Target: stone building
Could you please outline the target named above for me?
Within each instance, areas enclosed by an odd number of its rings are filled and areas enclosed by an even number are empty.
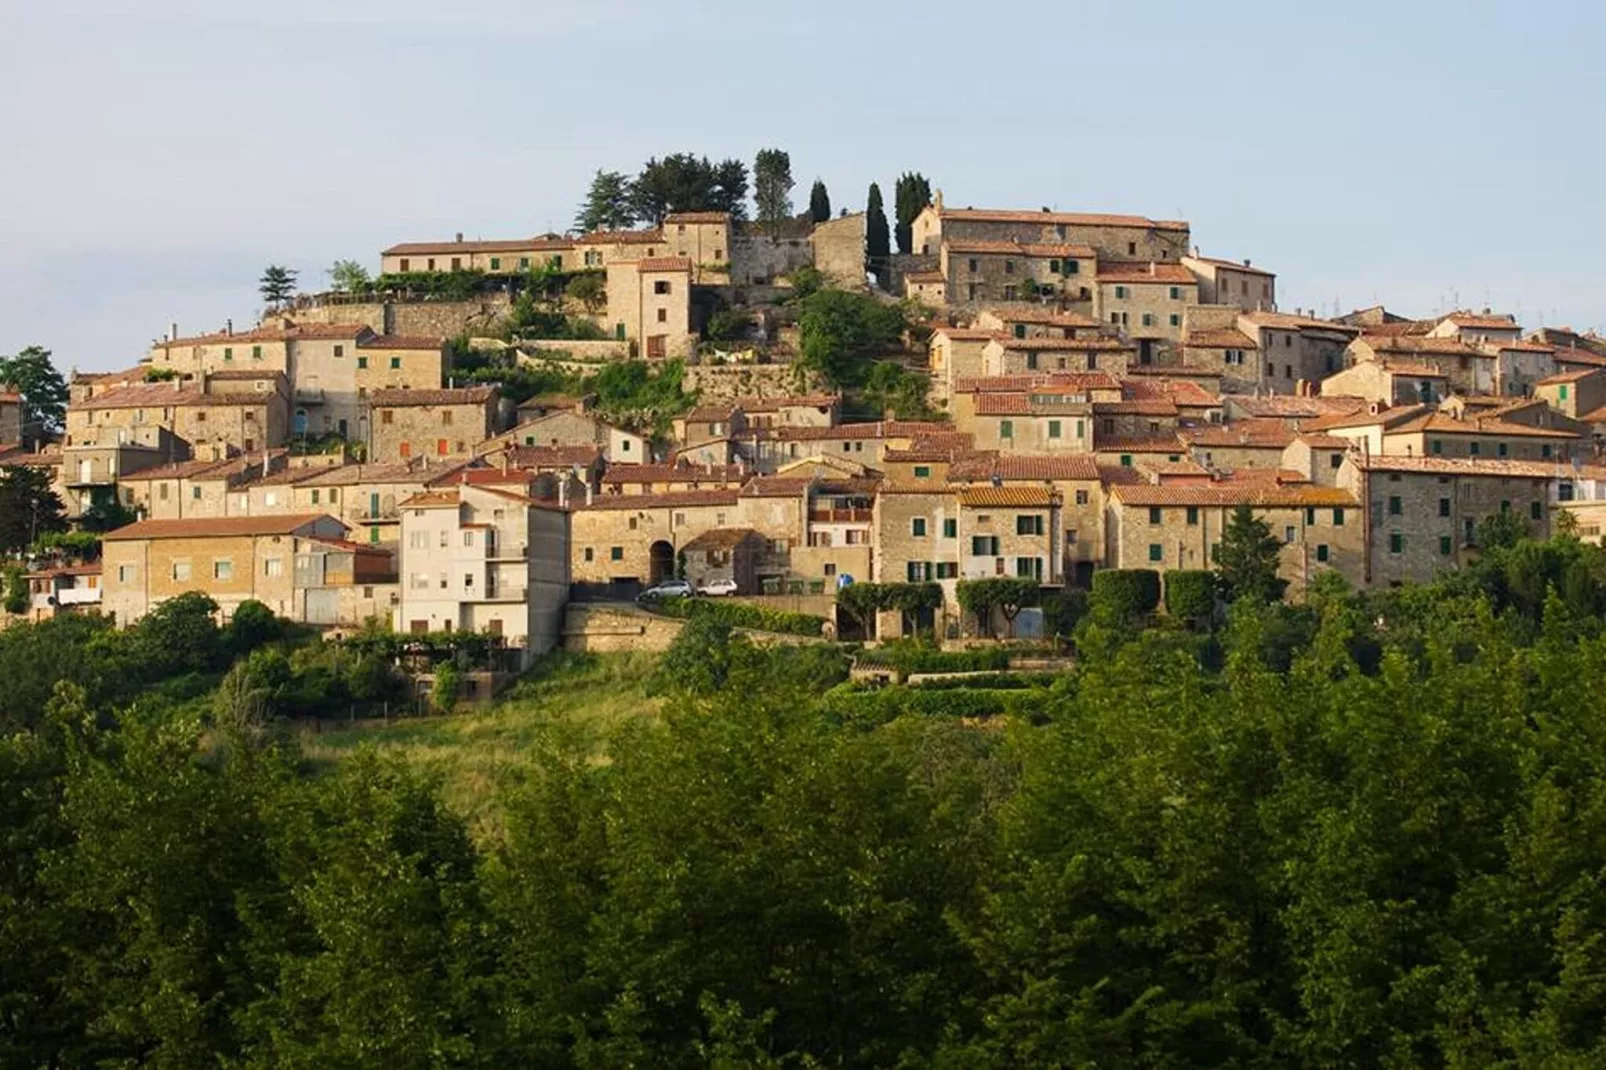
[[[688,259],[692,267],[692,282],[704,285],[721,285],[730,282],[733,266],[732,248],[733,242],[732,220],[729,213],[716,211],[672,212],[665,217],[661,229],[666,250],[664,256]]]
[[[1274,393],[1299,393],[1301,382],[1315,384],[1346,367],[1346,350],[1357,334],[1356,329],[1341,324],[1300,315],[1290,315],[1267,310],[1241,313],[1236,325],[1240,332],[1255,339],[1260,358],[1258,389]]]
[[[940,190],[931,205],[927,205],[912,223],[912,249],[927,256],[938,256],[942,242],[1007,241],[1038,243],[1060,243],[1093,247],[1099,259],[1115,261],[1178,261],[1189,252],[1189,224],[1179,221],[1163,221],[1128,215],[946,208]]]
[[[676,576],[678,548],[704,532],[739,525],[739,493],[735,488],[641,495],[603,495],[573,510],[571,561],[573,582],[598,585],[651,585]]]
[[[1191,273],[1178,263],[1150,261],[1145,263],[1103,262],[1097,268],[1093,313],[1098,319],[1118,328],[1135,341],[1138,350],[1137,363],[1143,365],[1157,363],[1162,343],[1179,343],[1183,335],[1183,316],[1187,307],[1198,303],[1198,284]]]
[[[940,308],[946,305],[949,299],[947,279],[941,270],[923,270],[909,272],[903,275],[903,296],[932,308]]]
[[[959,507],[956,493],[946,484],[884,484],[875,500],[872,575],[874,582],[937,582],[943,585],[946,601],[955,604],[954,587],[959,575]]]
[[[1468,310],[1459,310],[1443,316],[1425,335],[1431,338],[1450,338],[1459,340],[1470,345],[1501,345],[1519,342],[1522,338],[1522,330],[1512,315],[1494,315],[1488,308],[1481,313]]]
[[[1534,394],[1558,412],[1579,422],[1593,425],[1606,423],[1606,368],[1579,368],[1554,374],[1535,382]]]
[[[964,328],[940,327],[933,331],[929,341],[930,394],[934,403],[945,404],[951,399],[959,381],[983,376],[983,351],[1001,332],[986,328]]]
[[[289,403],[284,375],[275,371],[255,374],[246,384],[238,380],[216,380],[203,374],[196,382],[185,382],[178,379],[117,387],[68,407],[65,444],[107,443],[116,437],[131,441],[142,428],[161,428],[196,448],[208,444],[227,446],[246,453],[283,444],[287,440]]]
[[[610,262],[607,266],[608,307],[605,320],[616,338],[636,342],[643,357],[652,360],[682,357],[689,353],[693,342],[691,323],[691,288],[694,264],[689,258],[672,256]]]
[[[1352,364],[1366,361],[1389,362],[1431,366],[1444,376],[1451,392],[1476,395],[1497,393],[1498,354],[1486,352],[1457,338],[1429,338],[1421,336],[1363,334],[1347,345],[1346,360]]]
[[[381,389],[370,395],[371,415],[368,460],[378,462],[404,462],[416,457],[464,458],[497,430],[497,393],[491,386],[451,389]]]
[[[1060,516],[1061,500],[1051,486],[1018,484],[993,486],[989,484],[957,488],[959,579],[972,579],[1002,576],[1029,579],[1049,585],[1063,584],[1063,526]]]
[[[1109,567],[1152,569],[1161,572],[1214,568],[1213,551],[1237,507],[1248,506],[1280,542],[1279,575],[1289,582],[1289,593],[1299,595],[1319,572],[1334,568],[1356,586],[1363,582],[1366,518],[1360,506],[1362,499],[1345,488],[1260,479],[1226,480],[1169,484],[1163,478],[1159,482],[1117,483],[1108,487],[1105,561]]]
[[[1437,403],[1449,396],[1448,382],[1444,374],[1434,365],[1391,360],[1359,362],[1321,380],[1322,393],[1358,397],[1388,406],[1405,406],[1421,403]]]
[[[1091,581],[1092,571],[1102,564],[1104,548],[1103,528],[1104,486],[1093,453],[1082,453],[1043,457],[1034,457],[1003,454],[958,460],[951,465],[946,479],[957,489],[977,489],[994,486],[1006,488],[1029,486],[1049,491],[1058,502],[1058,544],[1062,554],[1056,571],[1066,582],[1086,587]]]
[[[563,608],[569,598],[569,513],[564,509],[500,487],[466,484],[445,489],[432,489],[401,502],[401,598],[395,617],[397,630],[412,633],[436,631],[472,631],[501,637],[509,647],[519,650],[524,665],[561,641]]]
[[[1401,455],[1351,454],[1341,470],[1340,485],[1362,503],[1366,540],[1361,583],[1379,585],[1430,581],[1441,571],[1463,565],[1477,556],[1476,533],[1479,522],[1500,512],[1514,513],[1526,522],[1533,537],[1546,540],[1551,534],[1551,487],[1569,470],[1550,463]]]
[[[575,266],[575,241],[555,235],[505,240],[465,240],[459,233],[453,241],[400,243],[384,250],[380,254],[382,274],[404,274],[424,272],[477,271],[493,275],[521,274],[538,267],[548,266],[558,270],[572,270]]]
[[[810,235],[809,241],[814,265],[833,285],[852,290],[866,289],[866,215],[862,212],[842,216],[816,225]]]
[[[1254,266],[1250,260],[1235,261],[1200,256],[1196,253],[1182,258],[1181,262],[1197,279],[1199,302],[1204,305],[1234,306],[1245,311],[1276,311],[1275,273]]]
[[[1494,416],[1464,419],[1421,405],[1396,409],[1381,409],[1319,422],[1322,431],[1356,442],[1364,453],[1402,456],[1562,462],[1573,456],[1581,441],[1578,432],[1534,426]]]
[[[258,600],[279,615],[298,619],[295,557],[300,540],[344,538],[346,527],[332,516],[314,514],[171,520],[143,520],[103,535],[103,607],[122,626],[132,625],[162,601],[192,591],[207,594],[218,603],[226,620],[243,601]]]
[[[600,449],[609,464],[648,463],[652,460],[649,441],[640,434],[606,422],[593,413],[577,410],[557,410],[527,421],[477,444],[474,453],[484,457],[494,457],[503,448],[542,446],[556,448],[594,446]]]
[[[982,347],[980,375],[987,377],[1059,372],[1102,371],[1120,378],[1136,355],[1133,344],[1114,337],[1088,337],[1060,338],[1039,336],[1018,337],[1008,336],[993,338]]]
[[[1091,310],[1093,279],[1097,269],[1097,252],[1090,246],[1057,242],[987,241],[950,239],[943,242],[939,250],[938,271],[943,280],[943,289],[948,303],[963,304],[1004,301],[1028,301],[1043,298],[1074,303]]]
[[[684,564],[684,578],[699,590],[712,583],[730,580],[736,584],[736,594],[758,594],[758,575],[759,561],[765,550],[765,539],[749,528],[725,528],[708,531],[688,541],[679,551]]]

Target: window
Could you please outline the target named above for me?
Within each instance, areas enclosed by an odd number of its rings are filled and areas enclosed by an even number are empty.
[[[656,321],[659,323],[667,323],[667,310],[663,308],[656,309]]]
[[[1135,242],[1128,242],[1128,255],[1135,256],[1137,253],[1137,246]]]
[[[610,561],[621,561],[623,557],[623,549],[619,546],[614,546],[609,549]]]
[[[594,550],[590,546],[583,549],[583,560],[587,563],[591,563],[594,559]]]
[[[1150,507],[1148,511],[1148,521],[1150,525],[1158,525],[1162,523],[1162,517],[1163,515],[1161,507]]]
[[[956,578],[958,574],[958,567],[956,562],[939,562],[936,566],[936,579],[949,579]]]
[[[1039,536],[1044,533],[1044,524],[1042,515],[1033,514],[1029,515],[1019,515],[1016,519],[1016,534]]]
[[[1568,393],[1569,389],[1567,385],[1559,385],[1559,400],[1566,401],[1568,398]]]
[[[1075,260],[1066,260],[1064,263],[1064,274],[1069,275],[1074,275],[1079,273],[1079,262]]]
[[[389,366],[392,370],[401,368],[401,358],[397,356],[390,357]]]
[[[1014,274],[1014,261],[1007,259],[1004,262],[1004,270],[1005,274]]]
[[[1289,545],[1293,544],[1296,538],[1296,528],[1292,525],[1286,525],[1284,532],[1284,542]]]
[[[1504,442],[1497,443],[1497,456],[1503,458],[1507,456],[1508,452],[1508,444]]]
[[[912,518],[911,525],[911,537],[922,538],[926,536],[926,520],[923,518]]]
[[[232,362],[233,358],[233,352],[232,347],[225,347],[223,351],[223,359],[227,362]]]
[[[945,518],[943,521],[942,536],[945,538],[957,538],[957,518]]]
[[[1087,490],[1075,490],[1074,501],[1076,505],[1087,505],[1089,501],[1089,495]]]
[[[997,556],[999,537],[978,535],[971,538],[971,552],[973,556]]]
[[[407,257],[400,260],[400,272],[405,273],[410,271],[410,261]]]
[[[1342,466],[1343,458],[1343,453],[1334,453],[1330,455],[1330,468],[1336,469]]]
[[[999,433],[1001,438],[1009,439],[1013,437],[1013,425],[1011,420],[1001,420],[999,426]]]
[[[1117,285],[1115,289],[1114,297],[1118,299],[1124,299],[1127,295],[1127,290],[1125,286]]]
[[[135,574],[135,567],[131,565],[118,565],[118,581],[125,584],[131,582]]]
[[[1470,456],[1477,456],[1480,452],[1480,444],[1476,441],[1471,441],[1468,446],[1468,451]]]
[[[1538,520],[1542,519],[1542,503],[1536,500],[1531,503],[1530,512],[1531,519]]]
[[[500,259],[493,256],[490,260],[490,269],[494,271],[500,270]]]
[[[975,258],[970,258],[968,261],[968,271],[971,273],[976,273],[979,269],[979,261]]]
[[[1403,552],[1404,539],[1402,534],[1396,532],[1389,535],[1389,553],[1397,555]]]
[[[1047,437],[1051,439],[1060,439],[1062,431],[1062,424],[1060,420],[1049,420],[1047,426]]]
[[[910,561],[906,563],[906,581],[912,583],[922,582],[924,570],[923,563],[915,561]]]
[[[252,348],[252,358],[258,360],[262,359],[262,350],[260,345],[254,345]]]
[[[1548,444],[1542,444],[1541,449],[1541,455],[1543,459],[1552,459],[1552,447]]]
[[[1388,515],[1395,516],[1402,515],[1403,509],[1402,498],[1399,496],[1389,496],[1387,503],[1387,509]]]
[[[335,344],[333,347],[333,355],[338,358],[344,356],[344,348],[343,344]]]
[[[1125,467],[1131,467],[1133,463],[1132,456],[1128,454],[1120,455],[1119,462],[1120,466]]]
[[[1452,552],[1452,537],[1447,535],[1439,537],[1439,553],[1443,556],[1450,556]]]
[[[1438,515],[1441,517],[1447,517],[1451,516],[1451,499],[1447,497],[1441,497],[1438,502]]]
[[[171,578],[176,581],[187,581],[191,579],[191,562],[186,559],[173,561],[171,565]]]
[[[1174,313],[1169,315],[1169,325],[1172,327],[1180,327],[1180,315]]]
[[[1148,551],[1148,560],[1151,562],[1163,562],[1163,548],[1161,544],[1149,544]]]
[[[1153,325],[1153,318],[1151,313],[1146,312],[1141,314],[1141,326],[1148,327]]]
[[[1332,521],[1334,526],[1343,526],[1344,522],[1345,512],[1344,508],[1333,508]]]
[[[1430,444],[1431,453],[1434,455],[1442,455],[1443,451],[1443,442],[1439,439],[1433,439]]]
[[[213,571],[214,579],[222,581],[232,580],[233,574],[232,560],[214,560]]]
[[[1307,527],[1316,525],[1316,509],[1313,507],[1307,507],[1305,510],[1305,518],[1304,522]]]
[[[1181,300],[1181,287],[1173,286],[1169,288],[1169,296],[1171,300]]]
[[[1043,574],[1042,559],[1038,557],[1016,557],[1015,562],[1015,575],[1019,578],[1041,580]]]
[[[465,530],[463,533],[463,546],[471,548],[474,544],[474,532],[471,530]]]
[[[1327,544],[1318,544],[1316,548],[1316,560],[1319,562],[1327,562],[1329,559],[1329,548]]]

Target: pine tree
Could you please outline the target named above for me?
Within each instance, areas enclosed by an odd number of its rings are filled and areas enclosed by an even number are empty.
[[[1255,517],[1249,507],[1240,505],[1223,530],[1221,541],[1212,550],[1220,589],[1227,601],[1250,597],[1269,602],[1280,600],[1288,583],[1277,575],[1281,545],[1264,522]]]
[[[270,265],[265,270],[259,282],[259,290],[264,300],[270,307],[286,303],[295,291],[297,273],[292,269],[279,265]]]
[[[757,208],[757,221],[773,230],[791,216],[790,192],[794,185],[788,152],[778,149],[767,149],[758,151],[753,168],[754,198]]]
[[[608,230],[624,230],[632,226],[637,218],[631,204],[631,183],[622,172],[599,170],[594,175],[587,195],[578,212],[574,224],[575,229],[581,233]]]
[[[912,223],[922,209],[931,203],[931,193],[929,181],[920,173],[906,173],[897,180],[895,191],[896,244],[900,253],[909,254],[912,250]]]
[[[818,224],[828,221],[831,217],[831,206],[828,191],[822,180],[816,179],[811,189],[810,198],[810,218],[813,223]]]
[[[890,256],[890,234],[881,191],[878,184],[872,183],[869,188],[867,201],[866,240],[869,269],[876,275],[878,284],[884,286],[888,260]]]

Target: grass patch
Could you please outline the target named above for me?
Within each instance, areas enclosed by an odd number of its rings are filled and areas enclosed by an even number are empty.
[[[399,720],[387,725],[303,732],[300,737],[304,756],[317,767],[331,767],[361,746],[396,755],[439,778],[446,803],[469,820],[476,838],[497,838],[502,830],[500,799],[529,779],[541,746],[555,736],[584,745],[603,762],[609,736],[629,719],[655,715],[662,701],[646,694],[646,683],[656,665],[656,655],[637,653],[604,655],[557,653],[544,658],[494,704],[447,716]]]

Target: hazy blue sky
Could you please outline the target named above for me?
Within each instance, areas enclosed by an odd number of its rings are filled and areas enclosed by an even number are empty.
[[[125,368],[174,320],[185,333],[255,319],[255,280],[267,262],[290,263],[315,287],[333,259],[355,256],[377,269],[377,250],[397,240],[518,236],[567,227],[591,173],[680,150],[747,159],[771,144],[790,150],[800,205],[816,175],[827,181],[834,205],[861,207],[868,183],[921,169],[954,205],[1118,211],[1187,219],[1206,254],[1253,259],[1278,271],[1282,307],[1349,308],[1381,300],[1411,315],[1488,301],[1534,325],[1605,326],[1601,44],[1606,5],[1595,3],[1248,2],[975,4],[756,3],[613,0],[291,0],[246,4],[232,0],[0,1],[0,354],[34,342],[52,348],[63,367]]]

